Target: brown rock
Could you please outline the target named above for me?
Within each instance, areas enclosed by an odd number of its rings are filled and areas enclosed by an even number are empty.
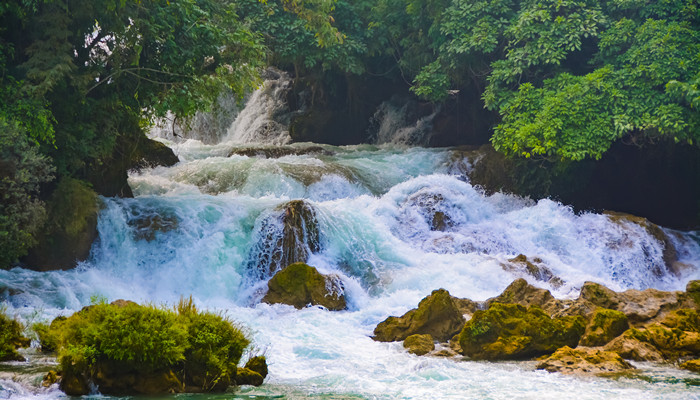
[[[534,305],[538,306],[550,315],[555,313],[563,309],[562,302],[554,298],[548,290],[535,287],[529,284],[525,279],[519,278],[514,281],[504,290],[502,294],[498,296],[484,301],[487,307],[494,303],[517,304],[527,307]]]
[[[604,350],[614,352],[618,354],[625,359],[637,361],[647,361],[660,362],[664,361],[664,357],[659,350],[649,343],[641,341],[629,335],[624,334],[614,339],[606,345],[605,344]]]
[[[543,263],[542,259],[535,257],[531,259],[520,253],[519,255],[507,261],[509,262],[501,265],[504,270],[511,272],[517,272],[530,275],[537,280],[550,284],[552,287],[557,288],[562,286],[564,282],[559,277],[555,276],[551,270],[545,265]]]
[[[578,347],[574,349],[564,346],[538,364],[536,369],[543,369],[549,372],[559,372],[567,374],[599,374],[620,372],[634,370],[635,368],[616,353],[599,349]]]
[[[414,334],[429,334],[438,341],[446,341],[460,331],[465,322],[464,318],[454,299],[445,288],[434,291],[420,302],[417,309],[410,310],[401,317],[389,317],[375,328],[373,340],[386,342],[403,340]]]
[[[693,372],[700,373],[700,359],[696,359],[694,360],[690,360],[683,363],[679,366],[680,368],[688,370]]]
[[[435,348],[434,342],[432,336],[428,334],[415,334],[408,337],[404,340],[403,345],[408,351],[410,353],[421,356],[426,354],[434,350]]]
[[[578,345],[587,346],[602,346],[606,344],[616,337],[620,335],[629,328],[628,319],[623,312],[607,309],[599,308],[593,313],[587,326],[586,330]]]

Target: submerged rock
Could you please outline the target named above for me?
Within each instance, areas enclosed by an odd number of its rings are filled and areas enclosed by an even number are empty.
[[[591,317],[584,334],[579,343],[584,346],[602,346],[608,343],[615,338],[620,335],[629,328],[628,320],[624,313],[613,310],[600,308],[595,311]]]
[[[435,348],[434,342],[432,336],[428,334],[414,334],[406,338],[403,343],[403,347],[407,349],[409,353],[421,356],[426,354],[434,350]]]
[[[517,359],[525,359],[551,353],[564,346],[575,347],[585,330],[585,320],[579,316],[574,316],[551,318],[541,308],[534,306],[527,308],[518,304],[506,304],[495,302],[486,310],[477,311],[465,325],[460,334],[459,339],[463,354],[474,359],[496,360]]]
[[[464,324],[465,320],[456,300],[444,288],[434,291],[420,302],[417,309],[410,310],[401,317],[390,317],[378,324],[374,331],[374,340],[383,342],[400,341],[414,334],[429,334],[437,340],[442,342],[446,341],[459,332]]]
[[[551,270],[547,266],[543,265],[542,259],[535,257],[531,259],[521,253],[517,256],[507,261],[509,262],[501,265],[504,270],[511,272],[518,272],[527,274],[540,281],[550,284],[552,287],[557,288],[561,287],[564,283],[559,277],[555,276]]]
[[[40,271],[63,270],[74,268],[78,262],[86,259],[89,255],[92,245],[98,234],[97,230],[98,200],[97,194],[84,182],[68,178],[63,178],[47,201],[48,216],[43,233],[38,236],[38,244],[30,250],[28,255],[22,260],[27,268]]]
[[[274,213],[263,220],[260,227],[261,237],[259,241],[253,248],[249,257],[250,267],[258,273],[258,278],[262,279],[272,276],[275,272],[288,265],[299,262],[306,262],[310,254],[320,251],[320,234],[315,210],[309,203],[303,200],[294,200],[277,207]]]
[[[604,374],[628,371],[636,369],[632,365],[617,354],[613,352],[590,348],[580,348],[573,349],[567,346],[564,346],[542,361],[537,365],[536,369],[543,369],[549,372],[559,372],[567,374]]]
[[[343,286],[339,278],[333,275],[327,276],[320,274],[315,268],[303,263],[293,263],[276,274],[268,281],[268,291],[261,301],[272,304],[279,303],[291,305],[299,309],[311,305],[320,305],[330,310],[342,310],[346,308],[346,303]]]

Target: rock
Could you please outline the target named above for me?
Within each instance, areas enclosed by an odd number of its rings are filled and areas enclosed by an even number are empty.
[[[528,308],[518,304],[506,304],[495,302],[486,310],[477,311],[465,325],[460,334],[459,339],[463,354],[474,359],[499,360],[510,359],[525,359],[551,353],[563,346],[576,346],[585,329],[585,321],[583,317],[577,316],[560,317],[552,319],[540,308],[534,305]]]
[[[48,218],[42,234],[38,235],[38,243],[22,261],[27,268],[39,271],[62,270],[74,268],[79,261],[83,261],[88,257],[93,243],[97,236],[98,197],[96,193],[84,182],[69,178],[63,178],[47,201]]]
[[[592,374],[613,373],[634,370],[635,368],[616,353],[592,348],[580,348],[573,349],[565,345],[547,358],[543,360],[537,365],[536,369],[543,369],[549,372],[559,372],[567,374]]]
[[[507,264],[501,264],[504,270],[511,272],[516,272],[528,274],[537,280],[550,284],[552,287],[557,288],[561,287],[564,283],[559,277],[555,276],[549,268],[545,266],[540,258],[536,257],[531,260],[521,253],[519,255],[511,259],[509,259]]]
[[[274,146],[272,147],[262,147],[240,148],[236,148],[231,151],[228,156],[238,155],[250,157],[256,157],[272,159],[273,158],[279,158],[292,155],[316,155],[331,156],[336,153],[321,146],[307,146],[303,147],[283,146]]]
[[[171,167],[179,162],[179,158],[174,154],[173,150],[163,143],[152,139],[147,139],[140,142],[138,150],[138,154],[134,154],[133,163],[129,169],[135,169],[139,170],[143,168],[153,168],[159,166]]]
[[[151,395],[169,393],[180,393],[186,391],[185,386],[181,381],[173,370],[167,368],[162,370],[150,371],[145,371],[134,368],[130,368],[122,363],[117,363],[106,361],[99,361],[95,363],[94,372],[91,377],[95,385],[99,388],[102,393],[116,395],[125,395],[137,393],[147,395]],[[69,373],[64,372],[64,379],[70,377]]]
[[[599,308],[592,315],[585,332],[578,345],[587,346],[603,346],[621,334],[629,328],[627,318],[623,312],[603,308]]]
[[[618,354],[625,359],[637,361],[647,361],[660,362],[664,361],[664,356],[653,346],[625,333],[605,345],[604,350],[614,352]]]
[[[59,373],[54,370],[50,370],[44,377],[42,380],[42,386],[47,388],[54,384],[58,382],[60,378]]]
[[[637,290],[633,289],[617,293],[599,284],[591,282],[584,282],[580,295],[567,312],[571,314],[586,315],[591,313],[598,307],[606,308],[623,312],[627,317],[631,325],[640,326],[646,323],[660,320],[671,311],[683,308],[694,307],[695,303],[690,296],[682,292],[668,292],[655,289]]]
[[[405,207],[414,207],[418,209],[432,231],[448,231],[454,224],[454,222],[447,212],[448,208],[445,204],[446,201],[443,195],[439,193],[430,193],[420,192],[409,197],[404,204]]]
[[[268,374],[268,368],[265,356],[258,356],[250,358],[246,364],[245,363],[245,368],[258,373],[264,378],[266,378]]]
[[[692,309],[680,309],[671,313],[663,320],[659,323],[653,323],[638,329],[632,328],[625,332],[624,335],[642,342],[648,343],[660,352],[664,358],[671,360],[676,360],[682,357],[700,357],[700,318],[696,310]]]
[[[325,276],[319,273],[315,268],[303,263],[293,263],[275,275],[268,281],[268,291],[261,301],[272,304],[279,303],[291,305],[299,309],[311,305],[321,305],[330,310],[342,310],[346,308],[346,301],[343,292],[344,288],[338,277],[333,275]]]
[[[415,334],[410,336],[409,336],[404,340],[403,345],[408,351],[408,352],[419,356],[424,355],[434,350],[435,348],[434,342],[432,336],[428,334]]]
[[[135,302],[128,300],[120,299],[118,299],[110,303],[112,305],[121,308],[129,306],[137,306],[139,305]]]
[[[400,341],[414,334],[429,334],[440,342],[446,341],[460,331],[465,321],[457,303],[447,290],[440,289],[434,291],[420,302],[417,309],[410,310],[401,317],[390,317],[378,324],[374,331],[374,340],[383,342]]]
[[[146,214],[138,213],[129,217],[127,223],[133,230],[134,239],[139,240],[145,240],[150,242],[156,239],[158,233],[164,233],[178,229],[179,223],[179,219],[174,213],[162,210],[153,210],[152,213]]]
[[[548,290],[535,287],[529,284],[525,279],[519,278],[514,281],[498,296],[484,301],[487,308],[494,303],[517,304],[527,307],[534,305],[539,307],[549,314],[555,313],[563,308],[562,302],[554,298]]]
[[[696,359],[694,360],[690,360],[680,364],[679,367],[693,372],[700,373],[700,359]]]
[[[696,308],[700,308],[700,280],[694,280],[687,283],[686,287],[686,291],[687,295],[691,297],[695,303]]]
[[[90,388],[86,379],[80,375],[68,374],[62,377],[59,384],[59,388],[69,396],[80,396],[88,394],[90,392]]]
[[[257,372],[251,370],[247,368],[238,368],[236,376],[236,385],[244,385],[261,386],[264,380],[263,376]]]
[[[315,210],[310,204],[303,200],[293,200],[276,208],[275,213],[266,217],[261,223],[259,230],[262,236],[252,249],[249,255],[249,268],[261,279],[268,278],[280,269],[294,263],[306,262],[310,254],[317,252],[321,249],[320,234]]]
[[[630,214],[610,211],[603,212],[615,223],[620,225],[629,224],[633,224],[645,229],[647,233],[656,239],[663,247],[663,257],[664,269],[658,269],[654,271],[657,276],[661,276],[669,272],[678,275],[678,271],[674,268],[674,264],[677,260],[677,253],[674,244],[662,229],[657,225],[652,223],[645,218],[636,216]]]

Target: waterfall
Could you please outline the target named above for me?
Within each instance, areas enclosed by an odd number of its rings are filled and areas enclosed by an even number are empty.
[[[370,121],[369,136],[375,144],[412,145],[427,145],[432,134],[432,121],[439,111],[439,108],[431,111],[429,114],[421,113],[416,102],[397,97],[395,97],[390,100],[384,102],[380,105]]]

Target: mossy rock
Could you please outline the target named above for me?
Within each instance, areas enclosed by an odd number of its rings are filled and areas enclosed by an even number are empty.
[[[139,305],[129,301],[118,301],[111,304],[100,303],[86,307],[67,318],[54,320],[40,337],[43,346],[47,345],[56,349],[62,378],[60,388],[70,395],[80,395],[87,394],[91,386],[98,386],[101,393],[119,395],[222,391],[235,382],[236,366],[250,340],[230,321],[216,314],[198,311],[191,300],[182,302],[173,310]]]
[[[599,308],[592,315],[585,332],[579,343],[584,346],[603,346],[630,328],[626,315],[619,311],[607,309]]]
[[[696,308],[700,308],[700,280],[694,280],[687,283],[686,288],[686,292],[693,300],[695,302]]]
[[[315,268],[303,263],[294,263],[274,275],[268,282],[268,291],[261,301],[272,304],[279,303],[288,304],[300,309],[310,305],[320,305],[330,310],[342,310],[346,308],[346,300],[343,292],[344,288],[338,277],[321,275]]]
[[[263,384],[264,378],[261,374],[248,368],[238,368],[236,376],[236,385],[245,385],[260,386]]]
[[[575,347],[585,330],[585,318],[578,316],[572,316],[552,318],[539,307],[533,306],[529,308],[516,304],[493,303],[488,310],[477,311],[465,325],[460,334],[459,340],[463,354],[474,359],[496,360],[515,359],[525,359],[553,353],[557,349],[564,346]]]
[[[700,359],[693,359],[695,360],[691,360],[681,363],[679,366],[680,368],[688,370],[700,374]]]
[[[700,327],[699,323],[700,319],[696,310],[692,309],[681,309],[671,313],[660,323],[654,323],[639,329],[630,329],[623,334],[626,336],[635,339],[639,341],[648,343],[661,352],[666,359],[672,360],[676,360],[683,357],[696,357],[700,356]]]
[[[615,352],[625,359],[637,361],[644,361],[661,362],[665,359],[662,353],[652,345],[649,343],[642,341],[631,335],[631,331],[630,329],[604,346],[604,350]]]
[[[42,271],[71,269],[88,257],[93,243],[97,236],[97,219],[99,208],[99,201],[96,193],[84,182],[69,178],[63,178],[59,183],[57,187],[46,202],[48,213],[47,221],[43,233],[38,236],[38,244],[30,250],[28,255],[22,260],[27,268]]]
[[[176,214],[172,212],[164,212],[161,210],[156,213],[145,215],[137,215],[129,219],[127,223],[133,230],[135,240],[145,240],[149,242],[154,241],[157,237],[158,234],[166,233],[178,229],[179,225],[179,220]]]
[[[444,288],[434,291],[420,302],[417,309],[410,310],[401,317],[390,317],[378,324],[374,331],[373,339],[381,342],[401,341],[414,334],[429,334],[438,341],[445,342],[458,333],[464,324],[465,320],[457,302]]]
[[[411,353],[419,356],[424,355],[434,350],[435,348],[434,342],[432,336],[428,334],[415,334],[406,338],[403,343],[403,347],[407,349],[409,353]]]
[[[29,339],[22,334],[23,328],[21,323],[14,319],[0,312],[0,361],[23,361],[26,359],[16,351],[18,350],[16,349],[29,347],[31,343],[30,339]]]
[[[555,313],[563,308],[562,303],[551,295],[549,290],[538,288],[529,284],[525,279],[519,278],[512,282],[499,296],[486,300],[485,303],[488,306],[495,303],[514,304],[518,304],[527,307],[534,305],[541,308],[550,314]]]
[[[628,371],[636,369],[632,365],[617,354],[613,352],[590,348],[579,348],[573,349],[567,346],[564,346],[542,361],[537,365],[536,369],[543,369],[549,372],[558,372],[568,374],[608,374]]]
[[[259,374],[264,378],[266,378],[268,374],[268,367],[265,356],[256,356],[249,359],[246,363],[244,367]]]

